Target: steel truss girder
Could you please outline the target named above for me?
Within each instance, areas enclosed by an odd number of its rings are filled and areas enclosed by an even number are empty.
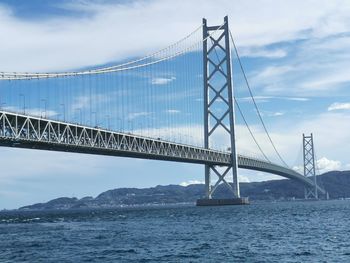
[[[83,126],[75,124],[56,121],[41,118],[37,118],[24,115],[0,111],[0,145],[30,148],[40,148],[48,150],[60,150],[64,146],[71,151],[81,152],[98,151],[98,150],[111,151],[110,155],[115,155],[135,157],[142,156],[142,158],[171,160],[176,161],[195,163],[205,163],[219,165],[226,165],[230,160],[230,154],[228,153],[180,144],[139,136],[124,133],[120,133],[102,129]]]
[[[24,148],[32,149],[83,153],[116,156],[184,162],[206,164],[206,168],[213,168],[211,172],[218,175],[221,171],[216,167],[230,167],[231,159],[231,154],[227,152],[223,152],[185,145],[128,134],[121,133],[97,128],[93,128],[70,123],[56,121],[8,112],[0,111],[0,146]],[[238,162],[238,167],[245,169],[267,172],[298,181],[309,187],[313,187],[314,183],[311,179],[300,174],[293,170],[278,165],[254,158],[237,154]],[[324,190],[317,186],[319,192],[325,194]],[[230,171],[220,174],[224,178]]]
[[[304,172],[304,176],[310,179],[311,177],[313,180],[313,186],[305,186],[305,199],[318,199],[318,189],[316,175],[315,157],[314,152],[313,133],[312,135],[312,132],[310,136],[305,136],[305,134],[303,134],[303,150]]]
[[[230,141],[231,157],[229,164],[225,166],[223,171],[212,165],[206,165],[205,172],[206,198],[210,199],[220,183],[224,183],[230,190],[235,198],[240,197],[239,185],[237,173],[238,165],[235,142],[235,132],[234,128],[235,122],[234,118],[233,97],[233,92],[231,74],[231,63],[229,39],[228,19],[226,15],[224,24],[221,28],[216,26],[208,27],[205,19],[203,19],[203,68],[204,90],[204,147],[209,150],[210,146],[209,143],[211,138],[215,133],[219,127],[223,128]],[[225,102],[222,104],[224,108],[222,112],[215,111],[215,102]],[[211,185],[211,174],[215,174],[218,178],[214,186]],[[231,184],[224,178],[230,174],[232,178]],[[224,82],[223,84],[215,83],[216,76]],[[219,58],[218,52],[223,53],[223,57]],[[228,123],[224,122],[228,117]],[[215,123],[209,123],[211,119]],[[215,34],[211,34],[214,30]],[[213,91],[213,96],[210,95]],[[215,59],[211,58],[213,55]]]

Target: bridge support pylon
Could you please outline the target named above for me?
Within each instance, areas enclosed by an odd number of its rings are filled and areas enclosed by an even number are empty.
[[[314,182],[314,186],[312,187],[305,187],[305,199],[318,199],[318,189],[316,175],[315,157],[314,152],[313,134],[312,133],[308,136],[307,137],[304,133],[303,136],[303,150],[304,172],[304,176],[307,177],[312,177],[312,178]]]
[[[205,199],[197,200],[197,205],[223,205],[244,204],[248,204],[248,198],[240,198],[240,192],[237,171],[238,173],[237,157],[235,139],[235,124],[233,94],[232,75],[230,47],[230,39],[228,22],[228,18],[226,15],[224,22],[221,26],[207,26],[207,21],[203,18],[203,68],[204,90],[204,147],[209,150],[214,139],[225,142],[231,153],[231,165],[222,167],[211,165],[205,165],[205,182],[206,194]],[[228,199],[213,199],[213,194],[222,182],[232,192],[232,198]],[[212,174],[217,178],[216,183],[212,186]]]

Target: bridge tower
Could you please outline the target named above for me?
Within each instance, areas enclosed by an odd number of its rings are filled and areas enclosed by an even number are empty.
[[[307,137],[304,133],[303,136],[303,150],[304,172],[304,176],[309,177],[313,177],[314,183],[314,187],[305,187],[305,199],[318,199],[318,189],[316,175],[315,157],[314,152],[313,134],[312,133],[308,136]]]
[[[205,178],[206,198],[197,201],[197,205],[243,204],[249,201],[244,198],[240,198],[240,194],[239,183],[237,173],[238,169],[235,139],[235,125],[232,76],[230,45],[230,39],[228,22],[228,18],[226,15],[224,22],[221,26],[208,26],[206,19],[203,19],[203,68],[204,90],[204,147],[207,149],[211,148],[211,142],[220,136],[220,140],[226,140],[231,154],[231,165],[224,167],[220,167],[213,165],[205,165]],[[224,183],[232,193],[232,199],[212,199],[213,195],[220,183]],[[216,183],[212,185],[212,175],[217,177]],[[229,183],[227,178],[232,177],[231,182]],[[220,110],[218,110],[218,102],[220,106]]]

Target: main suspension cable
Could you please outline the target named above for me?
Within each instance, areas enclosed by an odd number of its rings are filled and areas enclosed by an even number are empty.
[[[286,167],[289,167],[280,154],[277,149],[270,135],[262,118],[261,114],[254,97],[251,89],[246,75],[237,49],[231,32],[230,30],[230,36],[239,64],[246,83],[248,89],[254,105],[256,109],[257,113],[261,123],[270,142],[274,150],[281,161]]]
[[[256,139],[245,118],[243,113],[235,97],[234,99],[235,103],[240,114],[250,134],[253,139],[259,150],[267,161],[270,163],[271,163],[271,162],[264,152],[259,144]]]
[[[33,73],[4,72],[0,72],[0,80],[21,80],[32,79],[51,78],[72,76],[89,75],[106,73],[122,71],[134,69],[148,66],[156,64],[179,56],[195,48],[198,44],[197,42],[193,44],[188,47],[174,53],[158,59],[153,61],[148,62],[141,64],[135,64],[138,62],[143,61],[149,58],[156,57],[160,53],[188,39],[192,35],[199,30],[200,27],[179,41],[150,55],[148,55],[140,59],[135,60],[121,64],[113,66],[83,71],[69,72],[40,73]],[[200,41],[200,43],[205,41],[213,35],[223,27],[224,23],[218,27],[218,28],[205,38]]]

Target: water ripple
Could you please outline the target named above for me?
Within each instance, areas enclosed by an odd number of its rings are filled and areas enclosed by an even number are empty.
[[[171,262],[350,262],[349,217],[350,201],[330,201],[323,202],[260,203],[247,206],[209,207],[194,207],[190,206],[97,210],[56,211],[46,212],[12,211],[0,213],[0,262]]]

